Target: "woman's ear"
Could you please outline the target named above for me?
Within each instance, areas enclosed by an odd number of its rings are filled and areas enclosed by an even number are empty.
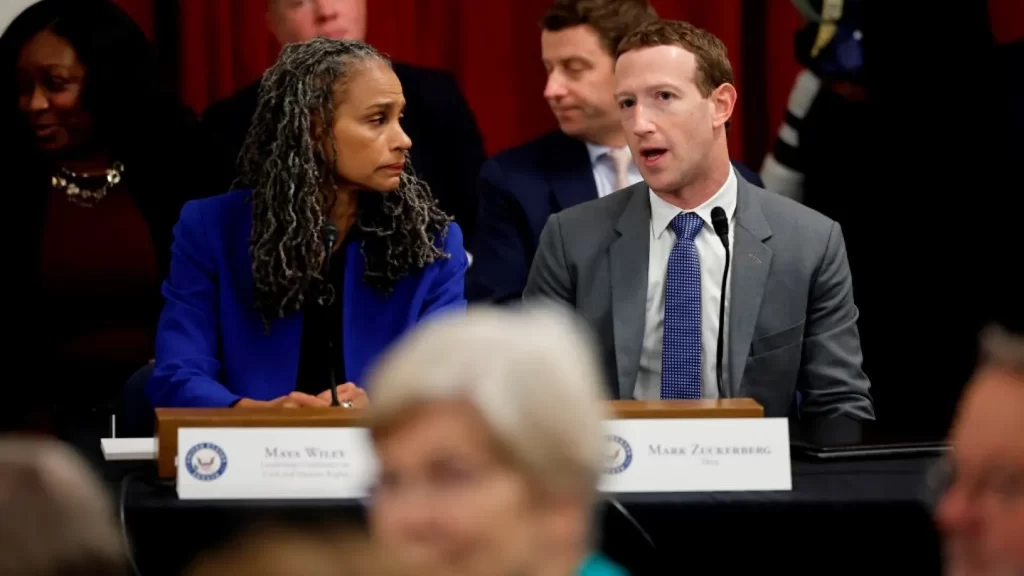
[[[323,121],[324,115],[322,111],[314,111],[311,115],[310,137],[315,146],[318,146],[320,154],[325,162],[329,163],[333,161],[334,156],[330,130],[326,128],[325,122]]]
[[[311,116],[310,136],[313,141],[320,142],[324,140],[324,130],[322,117],[320,113],[314,112]]]

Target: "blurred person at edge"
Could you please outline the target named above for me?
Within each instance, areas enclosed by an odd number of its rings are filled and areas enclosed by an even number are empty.
[[[376,396],[371,408],[370,428],[380,466],[378,482],[373,492],[370,526],[377,541],[414,573],[453,576],[521,575],[526,576],[621,576],[626,571],[591,550],[591,530],[603,457],[604,385],[591,340],[570,314],[559,309],[502,309],[472,306],[466,316],[452,316],[425,324],[398,343],[374,370],[370,380]]]
[[[49,439],[0,438],[0,574],[7,576],[121,576],[129,574],[126,553],[115,509],[108,490],[80,456],[61,443]]]
[[[982,341],[981,362],[963,396],[951,434],[952,454],[939,470],[941,474],[936,479],[944,491],[937,507],[936,518],[946,542],[947,573],[951,576],[1024,576],[1024,418],[1024,336],[993,327],[986,332]]]
[[[476,178],[485,157],[482,140],[473,115],[455,79],[451,73],[395,62],[393,68],[404,89],[407,105],[402,125],[415,144],[409,154],[419,176],[427,183],[443,211],[454,218],[467,238],[472,237],[476,218]],[[340,40],[366,40],[368,0],[269,0],[267,11],[268,28],[281,45],[307,41],[318,36]],[[223,190],[228,190],[237,175],[236,160],[257,106],[259,84],[258,80],[229,97],[210,105],[203,114],[202,121],[205,129],[220,149],[223,173],[219,183]]]
[[[43,0],[23,11],[0,36],[0,156],[5,176],[0,188],[11,225],[6,226],[5,297],[10,302],[4,322],[13,343],[4,347],[11,363],[28,364],[34,381],[12,384],[0,418],[0,428],[33,429],[55,433],[94,458],[101,458],[98,439],[109,434],[109,415],[117,410],[125,381],[153,356],[153,339],[161,305],[160,282],[169,269],[172,229],[186,200],[208,195],[210,178],[197,119],[160,85],[153,50],[142,30],[124,11],[108,0]]]

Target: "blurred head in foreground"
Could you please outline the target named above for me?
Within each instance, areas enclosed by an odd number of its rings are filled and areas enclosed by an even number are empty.
[[[948,573],[957,576],[1024,575],[1024,417],[1024,337],[993,328],[986,332],[982,344],[982,361],[962,399],[951,435],[953,451],[943,494],[937,510],[937,520],[947,542]]]
[[[82,459],[67,447],[55,441],[28,439],[0,439],[0,574],[15,576],[110,576],[126,574],[126,561],[119,528],[112,505],[104,488]]]
[[[415,573],[466,576],[504,574],[575,574],[588,555],[590,523],[602,461],[603,382],[590,339],[567,313],[553,309],[509,310],[482,307],[424,324],[404,339],[379,364],[372,377],[371,429],[380,465],[380,479],[374,495],[371,525],[375,537]]]
[[[394,567],[363,535],[353,531],[335,529],[313,530],[274,526],[254,530],[245,534],[228,546],[202,556],[186,571],[187,576],[399,576]]]

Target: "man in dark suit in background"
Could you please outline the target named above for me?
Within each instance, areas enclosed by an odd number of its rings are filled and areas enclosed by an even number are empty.
[[[653,8],[644,0],[555,0],[541,21],[541,45],[543,62],[549,76],[543,93],[557,119],[560,129],[500,154],[484,163],[480,177],[478,233],[470,247],[475,259],[467,279],[466,296],[471,301],[504,302],[518,300],[522,294],[542,229],[549,215],[637,183],[642,179],[630,156],[614,96],[614,53],[623,36],[641,24],[658,18]],[[740,174],[759,185],[760,180],[751,170],[738,166]]]
[[[479,233],[470,248],[475,261],[467,280],[466,297],[472,301],[506,302],[520,299],[540,233],[549,215],[575,205],[601,197],[642,179],[629,156],[614,96],[614,52],[620,40],[634,27],[658,17],[646,0],[555,0],[541,21],[541,53],[548,77],[543,94],[559,123],[559,129],[488,159],[481,170],[479,186]]]
[[[442,210],[458,222],[467,240],[472,237],[477,212],[476,181],[485,156],[482,141],[473,116],[453,76],[449,73],[396,63],[393,68],[402,85],[407,104],[402,127],[413,142],[410,157],[413,167],[429,185]],[[367,0],[269,0],[267,20],[269,28],[281,44],[306,41],[318,36],[339,39],[364,39],[366,32]],[[236,160],[256,109],[259,84],[258,80],[229,98],[210,105],[203,116],[203,125],[223,153],[222,188],[226,191],[236,175]]]

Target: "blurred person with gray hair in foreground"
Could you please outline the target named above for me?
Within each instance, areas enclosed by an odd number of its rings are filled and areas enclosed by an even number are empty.
[[[451,315],[429,322],[414,330],[385,355],[372,373],[369,388],[375,392],[370,408],[370,427],[380,467],[370,515],[371,533],[413,573],[458,576],[518,575],[523,576],[620,576],[626,572],[592,550],[591,530],[603,460],[604,381],[590,337],[567,311],[546,309],[471,307],[466,316]]]
[[[942,494],[936,512],[936,518],[946,540],[947,575],[956,576],[1024,576],[1024,416],[1024,336],[993,327],[982,338],[981,362],[961,399],[956,420],[951,432],[952,454],[935,479]]]
[[[0,574],[7,576],[118,576],[127,574],[127,559],[113,505],[104,487],[82,458],[63,444],[49,440],[21,438],[0,439]]]

